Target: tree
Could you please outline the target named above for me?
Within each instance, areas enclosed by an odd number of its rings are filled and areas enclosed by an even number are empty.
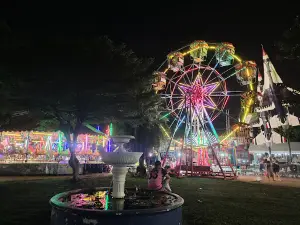
[[[279,51],[278,58],[284,60],[286,66],[290,67],[290,71],[294,71],[292,72],[296,74],[299,69],[298,61],[300,60],[300,27],[299,18],[298,15],[295,19],[293,26],[284,32],[280,40],[275,43],[276,46]],[[286,84],[282,84],[277,86],[276,94],[279,100],[285,107],[285,111],[294,114],[298,117],[300,116],[300,109],[299,92],[295,90],[292,90],[285,85]],[[300,141],[300,126],[295,127],[291,126],[284,126],[274,130],[278,133],[287,138],[289,149],[290,161],[292,155],[290,142],[296,141]],[[285,113],[282,123],[287,120],[287,114]]]
[[[13,96],[25,98],[30,110],[38,110],[44,114],[39,123],[49,128],[56,124],[58,129],[63,132],[69,144],[69,149],[71,154],[69,163],[73,170],[73,179],[78,180],[79,164],[75,154],[75,144],[79,133],[84,124],[96,124],[113,122],[126,124],[130,127],[136,127],[154,124],[158,121],[160,104],[159,97],[151,90],[152,75],[149,69],[154,59],[140,59],[123,44],[118,45],[114,43],[107,37],[79,37],[75,38],[56,36],[57,37],[33,38],[29,47],[25,49],[14,49],[10,49],[10,53],[24,55],[25,50],[28,57],[20,57],[16,61],[8,63],[7,69],[11,72],[15,82],[15,88],[9,90]],[[19,69],[15,71],[10,65]]]
[[[15,50],[23,48],[26,46],[26,43],[16,40],[11,30],[6,21],[0,20],[0,100],[1,104],[0,111],[0,129],[4,126],[10,126],[12,118],[15,118],[22,115],[28,114],[27,105],[26,99],[22,95],[16,96],[11,92],[15,87],[15,79],[18,77],[13,77],[11,72],[16,70],[16,68],[10,66],[14,58],[18,58],[12,53],[16,51]],[[22,51],[18,51],[19,53]],[[11,69],[7,68],[10,67]]]
[[[139,167],[140,175],[143,176],[145,175],[146,169],[144,165],[144,161],[147,157],[149,150],[156,146],[158,144],[160,136],[161,133],[157,124],[152,124],[154,125],[146,127],[148,126],[139,127],[138,130],[135,135],[137,138],[136,143],[138,146],[138,147],[143,153],[139,161]]]
[[[276,45],[278,49],[280,54],[280,58],[282,58],[288,60],[300,60],[300,24],[298,15],[295,19],[293,26],[284,32],[282,36],[281,40],[276,42]]]
[[[292,154],[291,149],[290,142],[299,142],[300,140],[300,127],[298,126],[294,127],[292,126],[289,126],[285,127],[280,127],[274,130],[278,133],[287,139],[288,147],[289,145],[289,149],[290,163],[292,159]]]

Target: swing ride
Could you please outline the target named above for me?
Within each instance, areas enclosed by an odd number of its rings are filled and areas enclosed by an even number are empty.
[[[255,62],[251,61],[245,61],[235,54],[235,47],[230,43],[225,42],[219,43],[211,43],[200,40],[194,42],[167,55],[165,62],[154,72],[155,82],[153,85],[154,90],[165,100],[168,112],[162,117],[168,119],[172,133],[168,134],[163,126],[160,126],[170,140],[163,163],[165,163],[170,147],[173,142],[179,143],[181,147],[180,159],[176,167],[179,172],[185,170],[185,175],[207,174],[213,166],[218,168],[215,173],[223,177],[233,176],[234,172],[231,166],[232,163],[225,154],[224,150],[227,139],[243,130],[242,125],[245,121],[247,115],[252,111],[254,100],[256,96],[253,91],[253,85],[255,81],[257,73],[257,67]],[[237,96],[241,97],[241,112],[236,126],[224,136],[219,136],[214,125],[214,121],[222,114],[226,115],[225,110],[230,97]],[[228,89],[227,84],[227,80],[235,76],[237,81],[246,91],[236,91]],[[180,141],[176,140],[176,135],[180,134],[179,130],[185,130]]]

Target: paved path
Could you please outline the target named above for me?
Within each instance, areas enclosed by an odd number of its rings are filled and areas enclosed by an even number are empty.
[[[281,178],[281,181],[272,181],[272,179],[270,179],[270,181],[266,178],[262,178],[262,181],[261,179],[260,183],[270,185],[281,186],[296,187],[300,188],[300,179],[294,178]],[[239,176],[238,179],[239,181],[246,182],[257,182],[256,180],[256,176]]]

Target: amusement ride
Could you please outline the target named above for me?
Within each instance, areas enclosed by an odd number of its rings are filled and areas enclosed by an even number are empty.
[[[253,61],[245,61],[235,54],[235,47],[230,43],[225,42],[219,43],[211,43],[200,40],[194,42],[167,55],[167,59],[163,63],[154,73],[155,77],[154,89],[165,101],[168,112],[161,117],[169,119],[170,130],[173,132],[169,135],[165,127],[161,126],[162,129],[170,139],[170,142],[163,163],[166,159],[171,145],[174,141],[181,146],[182,152],[179,165],[190,166],[189,171],[193,176],[194,170],[197,166],[211,166],[214,164],[219,167],[220,175],[225,177],[224,166],[232,164],[226,159],[221,160],[222,150],[228,138],[240,131],[244,130],[243,125],[247,116],[252,110],[256,95],[254,91],[254,86],[257,74],[257,64]],[[241,99],[241,109],[240,118],[235,122],[237,123],[231,131],[223,136],[219,136],[214,126],[214,122],[219,115],[223,113],[229,116],[225,111],[227,104],[231,96],[239,96]],[[245,90],[241,91],[230,90],[227,86],[227,80],[235,77],[237,81]],[[175,136],[180,127],[184,127],[184,134],[181,141],[175,140]],[[184,154],[187,159],[182,159]],[[249,142],[249,140],[244,140],[244,142]]]
[[[166,102],[167,113],[160,118],[168,120],[169,129],[161,125],[161,129],[170,140],[164,155],[163,164],[166,164],[171,145],[179,147],[179,159],[175,160],[175,170],[178,176],[182,174],[187,175],[213,175],[228,178],[236,178],[236,170],[232,165],[250,164],[249,150],[256,152],[263,152],[272,155],[272,150],[289,149],[289,163],[293,159],[292,148],[296,149],[300,147],[299,143],[290,142],[289,138],[284,137],[277,133],[278,128],[285,130],[291,127],[300,125],[299,118],[290,113],[287,99],[282,93],[288,93],[298,98],[300,92],[284,85],[283,81],[276,71],[266,52],[262,48],[263,56],[263,77],[260,73],[254,61],[244,60],[236,54],[234,45],[228,42],[212,43],[199,40],[170,53],[160,67],[154,72],[155,80],[153,88]],[[240,118],[233,118],[235,124],[230,127],[229,111],[226,107],[229,100],[233,96],[238,96],[240,100]],[[214,123],[220,114],[226,114],[226,134],[218,135]],[[227,80],[234,77],[244,91],[230,90],[227,85]],[[247,157],[238,163],[237,154],[237,148]],[[181,140],[176,140],[178,136],[179,130],[184,130]]]

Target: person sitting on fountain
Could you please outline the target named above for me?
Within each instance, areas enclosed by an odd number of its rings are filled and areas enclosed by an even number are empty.
[[[156,161],[155,163],[155,167],[149,172],[148,183],[148,188],[151,190],[160,191],[164,191],[171,192],[170,185],[169,187],[170,177],[166,170],[161,167],[161,163],[160,161]]]

